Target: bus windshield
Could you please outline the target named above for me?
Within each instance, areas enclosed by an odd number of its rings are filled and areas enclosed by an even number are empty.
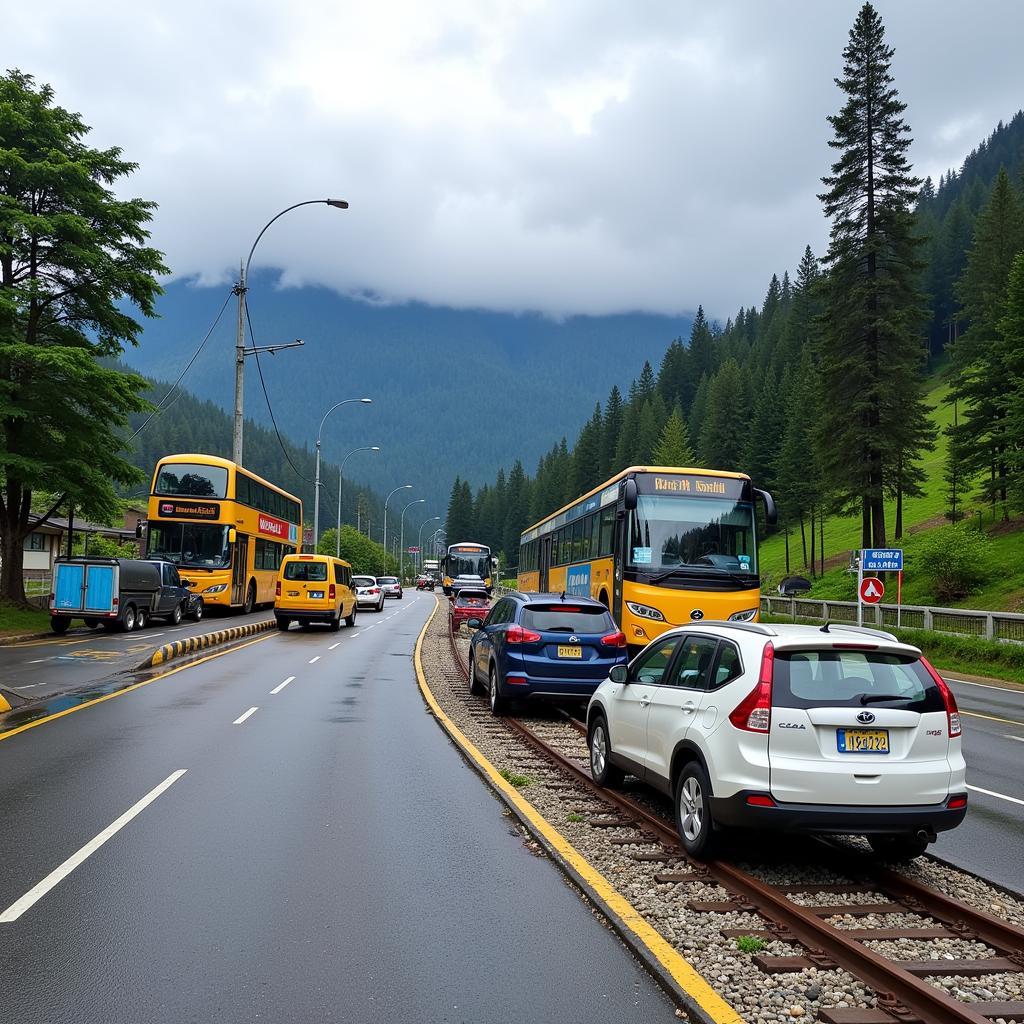
[[[446,569],[447,575],[452,578],[460,576],[477,576],[483,579],[490,575],[490,561],[488,553],[483,552],[479,553],[450,553],[447,558]]]
[[[149,527],[147,550],[149,558],[169,560],[180,566],[214,569],[230,567],[231,555],[228,534],[229,527],[225,525],[151,522]]]
[[[228,470],[222,467],[192,464],[173,463],[162,466],[158,474],[154,493],[158,495],[198,497],[223,498],[227,497]]]
[[[696,572],[717,570],[752,575],[758,573],[754,523],[754,510],[751,503],[731,500],[659,495],[639,495],[637,509],[631,513],[626,565],[652,576],[678,567]]]

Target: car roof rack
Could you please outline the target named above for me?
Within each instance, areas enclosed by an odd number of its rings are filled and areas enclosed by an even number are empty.
[[[675,628],[693,628],[698,629],[705,626],[725,627],[766,636],[774,636],[779,634],[770,626],[762,623],[719,620],[694,620]]]

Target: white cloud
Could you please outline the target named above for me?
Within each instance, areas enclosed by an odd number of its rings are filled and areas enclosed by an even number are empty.
[[[129,2],[51,3],[5,12],[5,61],[55,85],[59,103],[81,111],[100,145],[117,144],[142,165],[130,189],[161,204],[153,234],[176,273],[214,282],[230,275],[261,225],[277,210],[299,199],[340,194],[353,204],[347,213],[310,207],[283,218],[261,244],[256,263],[283,268],[285,283],[314,283],[388,299],[566,313],[641,309],[677,313],[701,303],[721,317],[760,298],[770,272],[794,265],[806,242],[821,250],[828,235],[814,194],[830,160],[825,119],[841,102],[832,80],[859,1],[707,4],[609,0],[470,0],[338,2],[204,4],[186,0],[160,10]],[[1022,102],[1024,79],[1016,46],[1024,31],[1024,7],[1010,0],[977,11],[961,3],[887,0],[879,5],[896,53],[894,70],[917,142],[912,155],[921,173],[937,174],[952,164]]]

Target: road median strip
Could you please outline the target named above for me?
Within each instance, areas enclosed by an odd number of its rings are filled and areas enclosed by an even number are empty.
[[[221,630],[173,641],[158,648],[137,667],[137,671],[160,666],[171,660],[198,652],[202,650],[269,630],[277,626],[274,618],[259,622],[226,628]]]

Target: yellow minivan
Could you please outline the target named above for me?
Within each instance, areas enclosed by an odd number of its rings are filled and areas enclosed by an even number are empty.
[[[351,585],[352,568],[346,561],[330,556],[315,554],[289,554],[282,560],[277,581],[274,608],[278,629],[286,631],[294,619],[304,628],[314,622],[328,623],[332,631],[338,631],[342,617],[348,626],[354,626],[356,618],[356,597]]]

